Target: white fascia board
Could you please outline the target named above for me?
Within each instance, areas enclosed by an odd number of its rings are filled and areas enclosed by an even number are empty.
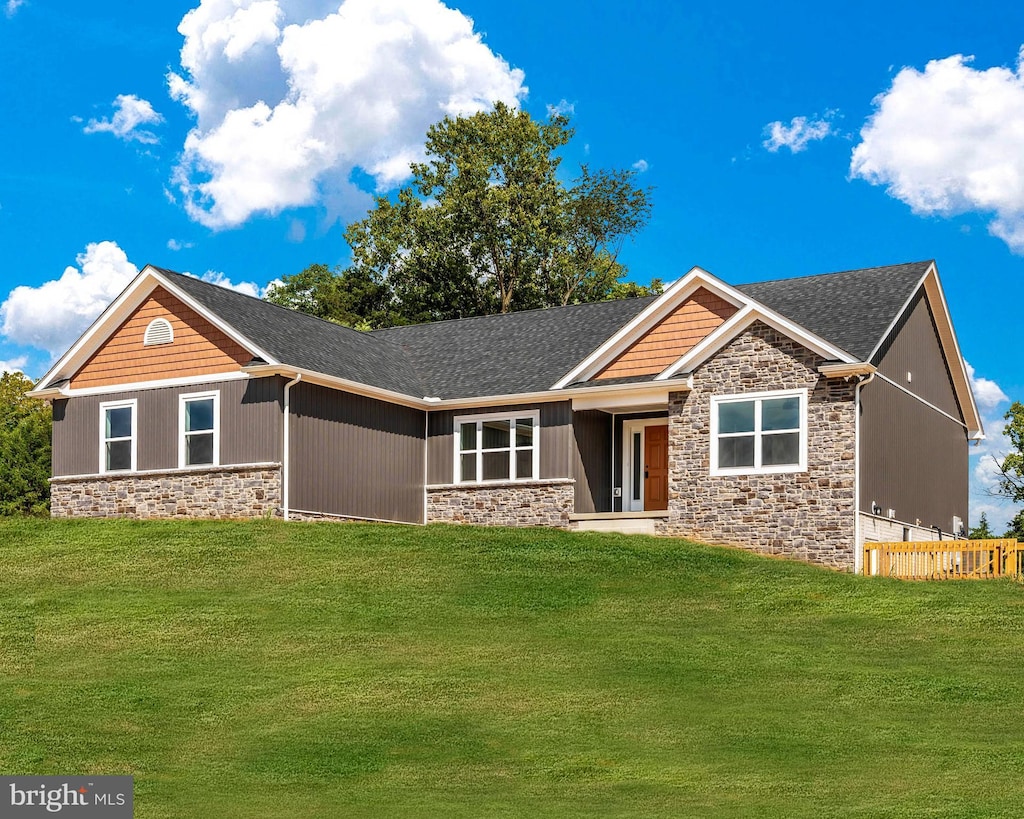
[[[570,384],[590,378],[641,337],[698,289],[703,287],[739,308],[749,300],[730,286],[698,267],[694,267],[689,272],[674,283],[657,299],[604,342],[591,354],[553,385],[551,389],[562,389]]]
[[[934,262],[930,267],[924,281],[925,291],[933,310],[933,314],[941,312],[942,320],[936,322],[940,337],[948,363],[955,359],[956,365],[949,367],[960,402],[965,415],[965,421],[970,433],[980,433],[984,438],[984,429],[964,360],[962,356],[948,307]],[[935,303],[941,308],[940,312],[935,310]]]
[[[80,388],[61,387],[38,391],[41,395],[32,397],[70,398],[182,386],[201,386],[205,384],[247,379],[251,377],[246,371],[230,371],[223,373],[219,373],[135,382],[113,384],[94,387]]]
[[[242,368],[242,372],[252,377],[265,377],[277,375],[293,378],[299,374],[302,383],[309,383],[381,400],[390,403],[420,409],[441,407],[438,403],[350,380],[284,364],[260,364]]]
[[[589,410],[600,410],[605,411],[614,410],[618,412],[633,411],[642,411],[646,409],[667,409],[670,389],[663,386],[653,389],[649,387],[645,389],[626,392],[592,394],[576,395],[572,397],[572,411]],[[671,389],[675,391],[685,389],[685,385]],[[593,393],[597,390],[591,389],[587,393]]]
[[[872,361],[904,315],[922,287],[936,320],[936,325],[957,396],[965,415],[965,423],[973,440],[984,440],[984,431],[980,415],[956,336],[951,317],[938,274],[936,264],[932,262],[883,334],[867,359]]]
[[[655,380],[669,379],[680,372],[691,372],[706,361],[753,323],[759,320],[827,360],[833,360],[848,364],[858,363],[856,359],[844,351],[752,299],[749,304],[717,328],[683,356],[658,375]]]
[[[278,363],[277,359],[243,335],[217,315],[198,302],[150,266],[148,265],[142,272],[148,272],[168,291],[220,330],[246,350],[271,364]]]
[[[153,277],[143,269],[91,324],[71,347],[46,373],[37,383],[34,391],[45,391],[49,382],[58,377],[70,377],[99,347],[109,336],[155,288],[157,284]]]
[[[72,346],[37,383],[35,390],[41,393],[56,376],[70,378],[130,315],[159,286],[163,287],[245,349],[269,362],[275,361],[267,353],[217,316],[195,301],[148,264],[97,318]]]

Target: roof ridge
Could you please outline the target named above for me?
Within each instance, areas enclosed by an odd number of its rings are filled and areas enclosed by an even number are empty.
[[[263,305],[285,311],[291,315],[296,315],[353,333],[357,333],[361,337],[367,337],[371,335],[368,331],[361,331],[343,324],[319,317],[299,310],[274,303],[258,296],[254,296],[225,286],[208,281],[193,275],[151,265],[146,265],[162,273],[176,276],[230,293],[240,297],[251,299]]]
[[[661,294],[654,294],[647,296],[630,296],[593,302],[583,302],[565,305],[554,305],[523,310],[514,310],[507,313],[491,313],[480,315],[438,320],[380,328],[368,332],[372,334],[408,328],[431,326],[451,323],[466,322],[512,315],[521,316],[526,314],[547,312],[572,308],[592,307],[601,304],[610,304],[628,301],[656,298]]]
[[[903,262],[889,265],[879,265],[870,267],[858,268],[792,277],[783,277],[753,281],[731,286],[739,288],[749,285],[768,284],[779,282],[793,282],[817,278],[821,278],[851,273],[862,273],[880,270],[917,265],[929,265],[934,263],[934,259]]]

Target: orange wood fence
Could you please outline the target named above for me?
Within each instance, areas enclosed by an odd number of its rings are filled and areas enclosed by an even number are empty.
[[[893,542],[865,543],[864,574],[909,579],[984,579],[1000,577],[1021,577],[1024,573],[1024,544],[1011,539],[915,542]]]

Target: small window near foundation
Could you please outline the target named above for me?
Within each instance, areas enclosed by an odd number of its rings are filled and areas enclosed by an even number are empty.
[[[149,346],[173,343],[173,330],[172,326],[168,320],[164,318],[156,318],[150,322],[146,329],[144,336],[144,345]]]

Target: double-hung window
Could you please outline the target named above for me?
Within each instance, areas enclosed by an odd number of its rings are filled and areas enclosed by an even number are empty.
[[[520,481],[537,479],[539,472],[539,414],[527,412],[497,415],[459,417],[455,418],[455,483],[477,483],[497,481]]]
[[[219,464],[219,391],[206,393],[184,394],[179,397],[179,466],[183,468]]]
[[[137,436],[136,432],[137,400],[130,400],[106,402],[100,404],[100,472],[135,471],[137,462]]]
[[[807,470],[807,390],[713,397],[711,404],[711,475],[794,472]]]

